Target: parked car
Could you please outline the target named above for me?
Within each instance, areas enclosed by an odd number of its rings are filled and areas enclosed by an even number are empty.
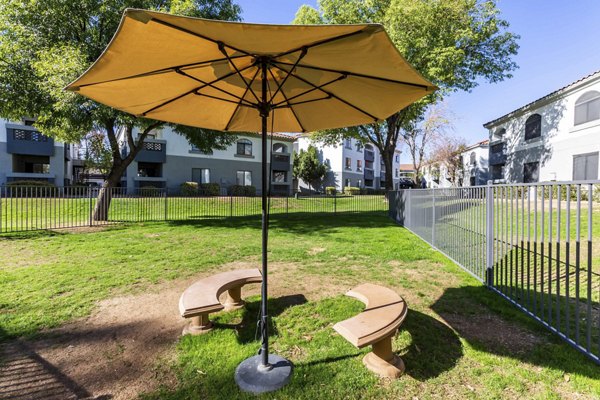
[[[415,183],[412,179],[408,178],[400,178],[397,185],[398,189],[412,189],[416,187]]]

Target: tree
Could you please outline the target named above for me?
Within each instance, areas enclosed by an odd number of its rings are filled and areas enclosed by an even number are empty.
[[[401,54],[422,74],[441,89],[437,92],[409,106],[381,122],[365,126],[317,132],[313,135],[315,139],[329,144],[341,142],[344,138],[353,137],[373,144],[380,151],[386,170],[391,171],[394,152],[400,139],[415,147],[415,130],[424,120],[429,105],[434,104],[456,90],[470,91],[481,81],[498,82],[511,77],[510,72],[518,67],[511,57],[517,53],[518,47],[516,42],[518,36],[508,31],[509,23],[500,17],[495,1],[463,0],[320,0],[318,10],[305,4],[297,11],[294,23],[326,24],[372,22],[382,23]],[[393,174],[386,174],[386,189],[393,189]]]
[[[228,20],[240,20],[241,8],[230,0],[89,0],[75,1],[53,0],[5,0],[0,9],[0,117],[16,120],[28,115],[36,118],[35,126],[44,134],[65,142],[78,142],[91,131],[102,132],[106,137],[111,153],[112,163],[102,190],[99,195],[94,214],[95,220],[106,220],[111,199],[110,188],[118,186],[122,175],[143,147],[145,138],[152,130],[168,124],[162,122],[135,117],[101,105],[76,94],[64,91],[64,87],[80,75],[98,58],[113,36],[125,8],[130,7],[151,9],[192,16]],[[200,150],[222,149],[236,140],[235,135],[178,125],[169,125],[178,133],[184,136]],[[129,150],[128,154],[122,155],[119,139],[126,143]]]
[[[463,138],[446,135],[440,135],[436,138],[430,158],[430,163],[437,163],[444,166],[447,173],[448,180],[455,186],[458,186],[458,180],[464,176],[464,164],[462,154],[466,149],[466,143]]]
[[[83,158],[84,162],[84,171],[89,171],[91,170],[100,172],[105,178],[109,174],[113,164],[112,153],[108,142],[105,135],[101,132],[97,131],[90,131],[83,140],[84,146],[85,146]]]
[[[293,165],[293,176],[300,179],[309,184],[309,189],[318,187],[323,180],[327,172],[327,167],[319,161],[318,155],[316,147],[309,145],[306,151],[301,150],[294,156]]]

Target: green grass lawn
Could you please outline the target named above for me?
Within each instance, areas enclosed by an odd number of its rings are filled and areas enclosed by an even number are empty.
[[[396,225],[381,212],[345,215],[321,215],[301,214],[273,217],[270,235],[270,262],[282,266],[272,279],[284,281],[287,293],[270,298],[273,325],[271,343],[274,351],[292,360],[296,367],[292,383],[280,391],[264,397],[282,399],[425,398],[600,398],[600,368],[511,306],[408,231]],[[260,224],[257,217],[240,217],[221,220],[159,222],[110,227],[103,231],[83,233],[37,232],[0,237],[0,330],[2,342],[18,336],[29,336],[90,313],[99,300],[125,293],[137,293],[156,283],[218,270],[222,264],[238,261],[257,261],[260,253]],[[239,392],[232,378],[237,363],[256,352],[260,343],[254,337],[258,298],[252,296],[246,309],[216,315],[217,328],[207,335],[182,338],[175,346],[175,358],[168,366],[178,380],[142,397],[149,399],[252,398]],[[364,305],[343,295],[344,290],[362,282],[373,282],[393,288],[406,299],[411,311],[394,342],[394,348],[407,364],[406,374],[396,381],[380,380],[363,367],[361,360],[369,349],[357,350],[333,331],[332,324],[359,313]],[[302,288],[320,295],[307,302]]]

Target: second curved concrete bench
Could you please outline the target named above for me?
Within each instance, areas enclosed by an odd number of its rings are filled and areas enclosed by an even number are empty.
[[[408,308],[404,299],[391,289],[374,284],[366,283],[351,289],[346,295],[357,299],[365,303],[366,307],[364,311],[353,317],[335,324],[333,328],[354,346],[361,348],[372,344],[373,351],[369,353],[363,358],[363,362],[368,369],[383,377],[396,378],[403,374],[405,367],[403,361],[392,350],[392,340],[407,314]]]
[[[258,269],[248,269],[244,270],[237,270],[225,272],[206,277],[196,282],[186,289],[181,296],[179,302],[179,310],[182,317],[191,319],[190,323],[183,329],[183,334],[200,334],[208,332],[212,329],[212,324],[208,318],[209,314],[225,309],[230,310],[243,307],[245,303],[241,298],[241,287],[247,284],[262,282],[262,275]],[[227,298],[224,304],[220,303],[219,296],[227,290]]]

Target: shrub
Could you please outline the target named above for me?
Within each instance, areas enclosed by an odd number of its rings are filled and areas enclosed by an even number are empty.
[[[232,185],[230,189],[230,194],[233,196],[255,196],[256,194],[256,187],[252,186]]]
[[[6,194],[10,197],[52,197],[57,195],[57,186],[47,181],[23,180],[21,181],[14,181],[6,183]]]
[[[349,195],[356,195],[360,194],[360,189],[356,187],[345,187],[344,190],[344,194]]]
[[[328,195],[335,195],[336,193],[337,192],[335,187],[332,187],[330,186],[325,188],[325,194]]]
[[[16,181],[8,182],[5,186],[12,187],[45,187],[54,188],[57,186],[56,185],[47,181],[25,180],[21,180],[23,181]]]
[[[207,183],[203,184],[200,184],[200,191],[203,195],[212,196],[219,196],[220,194],[220,188],[219,184],[215,183]]]
[[[199,192],[198,183],[194,182],[185,182],[180,185],[180,192],[182,196],[193,196],[198,195]]]
[[[146,197],[157,197],[161,196],[162,192],[161,189],[153,186],[144,186],[139,188],[139,196]]]

